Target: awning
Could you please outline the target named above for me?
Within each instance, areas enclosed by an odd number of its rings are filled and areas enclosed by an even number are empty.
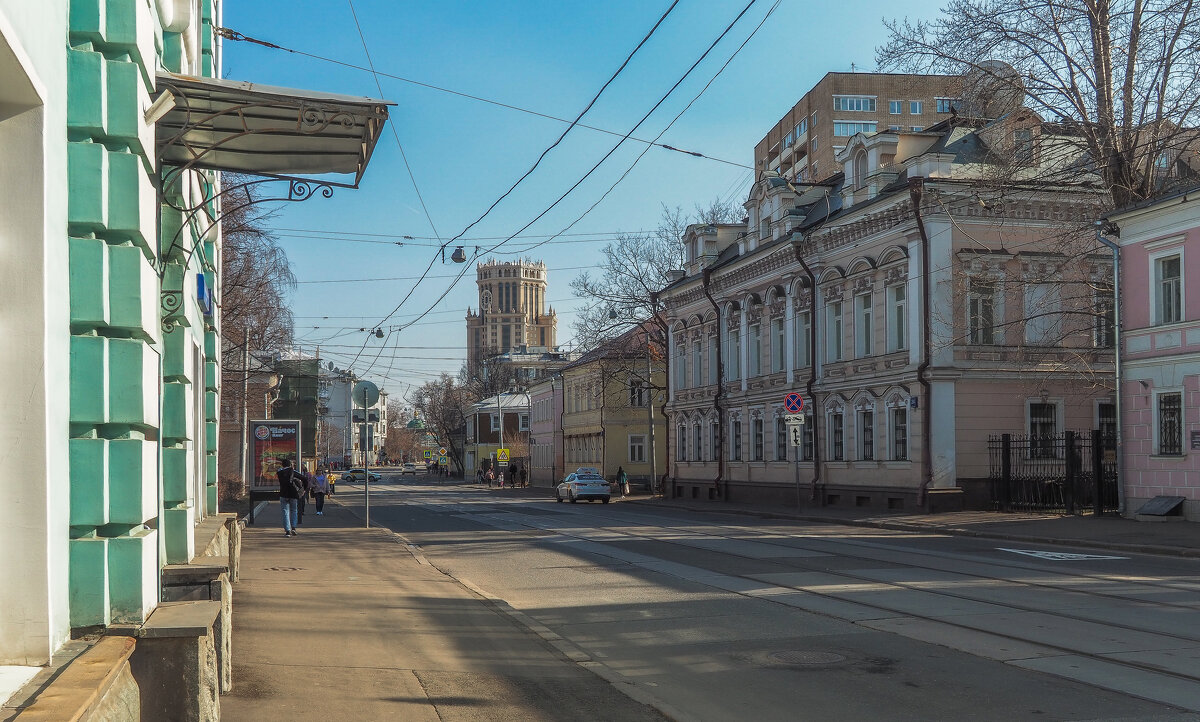
[[[388,117],[389,102],[370,98],[335,95],[260,85],[248,82],[187,76],[164,72],[157,74],[159,98],[169,91],[174,97],[174,106],[157,121],[156,138],[160,163],[182,168],[218,170],[250,174],[287,176],[336,174],[353,175],[353,182],[344,183],[357,188]]]

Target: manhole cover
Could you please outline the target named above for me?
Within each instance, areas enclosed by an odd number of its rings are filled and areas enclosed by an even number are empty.
[[[846,660],[844,656],[834,653],[828,652],[793,650],[771,653],[768,658],[775,663],[791,665],[812,666],[837,664]]]

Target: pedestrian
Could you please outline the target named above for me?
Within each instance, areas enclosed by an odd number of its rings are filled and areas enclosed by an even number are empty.
[[[328,475],[326,471],[323,467],[318,467],[316,474],[312,480],[311,489],[315,499],[315,507],[317,516],[323,516],[323,509],[325,497],[329,490]]]
[[[302,489],[299,495],[297,504],[298,512],[296,517],[295,526],[301,525],[306,507],[306,502],[309,491],[311,479],[306,470],[302,467],[294,469],[294,475],[302,485]]]
[[[519,471],[519,477],[522,488],[528,488],[528,471],[526,467],[522,465]]]
[[[286,536],[295,536],[298,510],[298,500],[302,492],[303,485],[296,475],[290,458],[285,458],[282,463],[282,467],[278,470],[276,475],[279,482],[280,505],[283,528]]]
[[[626,496],[630,493],[628,476],[622,466],[619,466],[616,480],[622,496]]]

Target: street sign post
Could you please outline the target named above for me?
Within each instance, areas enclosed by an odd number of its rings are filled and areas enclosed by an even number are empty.
[[[803,398],[798,392],[791,392],[786,395],[784,401],[785,412],[793,415],[802,413],[804,404]]]
[[[448,457],[445,455],[440,455],[438,461],[439,465],[444,466],[448,466]]]
[[[505,448],[497,449],[496,456],[497,466],[508,466],[510,458],[509,449]]]
[[[792,392],[785,395],[784,404],[786,414],[785,418],[786,430],[789,440],[794,449],[794,463],[797,506],[798,512],[802,505],[802,492],[799,463],[802,454],[804,418],[803,414],[804,400],[800,393]]]
[[[370,512],[370,473],[369,469],[372,438],[369,414],[369,407],[377,403],[379,399],[379,390],[373,382],[363,380],[358,382],[353,389],[352,394],[354,401],[363,407],[363,431],[362,435],[365,445],[363,449],[364,472],[365,508],[365,527],[370,528],[369,516]]]

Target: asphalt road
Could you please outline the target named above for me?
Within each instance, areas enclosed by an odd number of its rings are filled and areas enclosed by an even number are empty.
[[[681,720],[1200,720],[1200,563],[1192,560],[1002,543],[987,540],[841,526],[762,521],[625,504],[562,504],[503,491],[442,484],[422,476],[386,479],[372,488],[371,519],[404,536],[433,566],[487,595],[508,603],[514,619],[598,675],[597,684],[608,684]],[[338,500],[361,505],[361,486]]]

